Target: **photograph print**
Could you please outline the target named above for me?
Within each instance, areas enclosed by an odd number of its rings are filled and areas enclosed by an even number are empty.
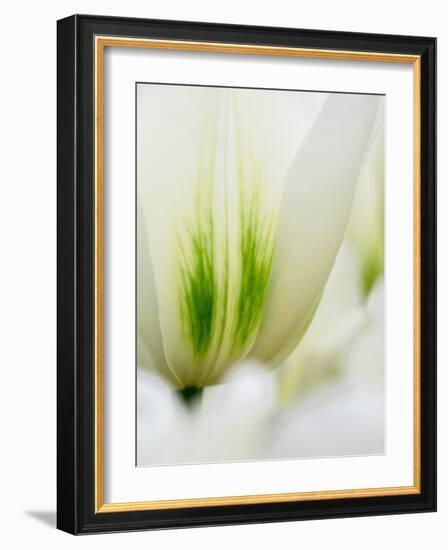
[[[380,455],[385,452],[384,271],[384,95],[145,83],[136,83],[136,427],[137,437],[136,462],[138,466],[170,465]]]

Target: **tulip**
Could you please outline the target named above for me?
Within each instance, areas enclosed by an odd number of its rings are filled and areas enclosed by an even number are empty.
[[[155,370],[175,388],[185,391],[218,383],[232,366],[244,360],[255,360],[270,370],[282,363],[300,341],[313,317],[339,249],[349,216],[358,177],[378,109],[382,100],[379,96],[269,91],[183,86],[139,85],[137,97],[137,225],[137,360],[140,367]]]

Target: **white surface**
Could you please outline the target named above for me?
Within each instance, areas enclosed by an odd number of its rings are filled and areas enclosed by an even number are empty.
[[[359,488],[413,485],[412,399],[413,315],[413,228],[412,224],[413,184],[412,132],[413,94],[412,66],[287,58],[278,63],[278,57],[202,54],[112,48],[106,51],[105,72],[105,125],[106,253],[105,410],[106,502],[121,502]],[[344,91],[386,94],[385,144],[386,148],[385,218],[386,268],[386,454],[382,456],[297,460],[283,460],[201,465],[135,467],[135,370],[131,368],[135,360],[135,145],[135,82],[189,83],[308,90]]]
[[[2,188],[6,193],[0,203],[0,231],[2,246],[2,263],[0,292],[2,341],[1,350],[2,383],[0,387],[0,410],[2,441],[0,478],[1,496],[0,509],[2,546],[9,548],[90,548],[111,550],[125,547],[144,548],[220,549],[253,547],[270,549],[276,546],[357,549],[361,546],[366,550],[399,547],[408,549],[445,548],[448,516],[448,474],[443,465],[448,462],[447,430],[448,402],[443,398],[448,389],[448,344],[445,334],[448,323],[448,293],[443,281],[448,280],[448,258],[444,238],[448,231],[448,217],[440,215],[439,300],[440,345],[439,350],[440,423],[439,438],[439,513],[263,525],[94,536],[78,539],[54,530],[55,490],[55,146],[55,20],[75,12],[302,27],[372,32],[431,35],[439,35],[439,130],[440,152],[448,147],[447,103],[442,99],[448,95],[448,40],[443,3],[434,0],[393,3],[383,0],[368,5],[353,1],[298,3],[281,0],[267,4],[229,0],[224,3],[167,0],[163,3],[68,0],[62,4],[19,2],[6,5],[3,12],[4,29],[0,36],[2,56],[2,81],[0,109],[2,161],[0,165]],[[439,209],[443,214],[448,207],[448,167],[446,155],[439,155]]]

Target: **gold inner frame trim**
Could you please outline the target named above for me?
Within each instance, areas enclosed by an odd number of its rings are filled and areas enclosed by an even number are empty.
[[[421,261],[420,238],[420,207],[421,179],[420,175],[421,133],[420,129],[421,109],[420,87],[421,83],[421,56],[375,52],[366,52],[267,46],[190,41],[126,38],[111,36],[96,36],[94,44],[95,66],[95,250],[95,276],[94,281],[95,305],[94,318],[95,336],[94,344],[95,422],[94,426],[95,450],[95,490],[94,503],[95,513],[119,512],[265,503],[322,500],[419,494],[421,490],[421,436],[420,413],[421,402],[420,375],[420,277]],[[414,300],[413,401],[413,485],[407,486],[269,494],[169,500],[111,503],[104,502],[104,283],[104,53],[106,47],[139,48],[216,53],[226,53],[339,60],[397,63],[413,64],[413,227],[413,296]]]

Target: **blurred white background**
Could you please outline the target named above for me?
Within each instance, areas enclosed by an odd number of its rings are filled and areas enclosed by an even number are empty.
[[[0,539],[4,548],[26,548],[31,545],[46,548],[121,548],[124,544],[137,548],[212,548],[245,547],[270,548],[274,546],[355,549],[391,548],[398,545],[407,549],[445,547],[448,512],[448,475],[444,466],[448,461],[448,445],[444,423],[448,415],[447,399],[440,399],[439,462],[439,513],[339,520],[97,536],[76,539],[54,529],[55,493],[55,409],[55,347],[56,321],[55,278],[56,222],[55,212],[56,98],[56,20],[73,13],[86,13],[356,31],[439,36],[439,141],[442,152],[447,146],[448,42],[443,3],[433,0],[423,3],[409,0],[393,3],[383,0],[369,4],[346,0],[294,3],[287,0],[248,2],[228,0],[224,3],[213,3],[203,0],[152,2],[105,0],[79,1],[49,4],[17,1],[3,7],[1,42],[2,59],[0,117],[2,159],[0,166],[3,195],[0,204],[0,229],[2,248],[2,263],[0,293],[1,315],[1,365],[3,377],[0,387],[0,409],[2,444],[0,476]],[[439,357],[439,395],[443,396],[448,386],[448,374],[444,367],[448,360],[447,338],[443,338],[448,322],[448,294],[445,286],[440,283],[439,300],[440,352]],[[445,155],[439,162],[439,212],[448,208],[448,190],[443,184],[448,178],[447,160]],[[448,280],[447,248],[440,246],[439,281]],[[448,216],[441,217],[439,227],[440,242],[448,231]]]

